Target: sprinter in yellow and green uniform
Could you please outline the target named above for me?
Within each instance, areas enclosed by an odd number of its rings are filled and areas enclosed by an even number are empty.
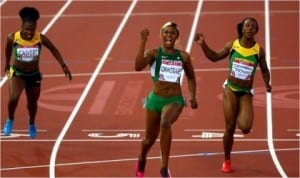
[[[222,165],[221,171],[226,173],[232,171],[230,156],[234,141],[233,138],[236,126],[245,134],[249,133],[252,127],[254,114],[253,107],[253,85],[254,77],[257,65],[259,65],[261,70],[267,92],[271,92],[270,77],[270,73],[266,63],[264,49],[255,41],[254,36],[258,33],[259,27],[255,18],[248,17],[237,25],[238,38],[225,44],[225,46],[219,50],[215,51],[210,48],[205,41],[203,34],[197,33],[195,37],[195,42],[200,45],[204,53],[208,59],[214,62],[224,59],[229,55],[229,73],[227,79],[225,80],[223,94],[223,107],[226,127],[223,138],[224,155],[225,159]]]
[[[21,30],[16,32],[10,33],[7,38],[5,53],[6,57],[5,66],[5,70],[9,79],[9,90],[8,113],[8,117],[3,129],[5,135],[11,135],[13,125],[15,118],[14,118],[17,105],[22,92],[25,89],[27,99],[28,119],[28,133],[31,138],[36,138],[37,130],[35,125],[35,121],[38,105],[38,101],[40,94],[40,88],[42,77],[39,69],[39,65],[42,46],[46,46],[51,52],[57,61],[61,66],[63,71],[70,81],[72,76],[70,71],[59,52],[52,42],[44,35],[36,31],[37,25],[37,21],[39,18],[39,11],[33,7],[24,7],[19,12],[22,22]],[[15,59],[11,62],[11,56]]]
[[[256,69],[258,62],[259,58],[260,46],[257,42],[253,47],[249,48],[242,47],[239,41],[239,39],[236,39],[233,43],[229,59],[229,75],[235,78],[243,80],[252,80],[254,75],[255,75]],[[230,81],[226,80],[225,85],[232,89],[234,91],[241,91],[253,93],[252,85],[251,87],[241,87],[238,85]]]
[[[38,62],[40,58],[41,46],[41,42],[40,33],[36,32],[31,40],[26,40],[22,39],[21,35],[21,31],[19,31],[14,33],[13,46],[13,53],[14,63],[25,63],[29,64],[34,62]],[[19,77],[25,81],[25,86],[39,86],[42,78],[41,79],[41,74],[39,70],[27,72],[17,68],[15,64],[10,65],[9,75],[9,79],[15,76]]]

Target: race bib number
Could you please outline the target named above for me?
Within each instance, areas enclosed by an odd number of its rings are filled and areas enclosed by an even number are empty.
[[[251,78],[252,73],[254,69],[253,63],[245,60],[236,58],[233,62],[232,67],[231,76],[232,76],[239,79],[246,80],[250,80]]]
[[[163,59],[162,62],[160,69],[159,76],[159,80],[162,81],[178,83],[180,81],[180,77],[183,69],[183,65],[182,61],[177,61],[165,59]]]
[[[21,61],[28,62],[30,62],[38,59],[39,55],[39,48],[37,47],[22,47],[17,49],[17,59]]]

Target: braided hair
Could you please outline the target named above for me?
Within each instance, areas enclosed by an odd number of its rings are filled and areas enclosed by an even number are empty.
[[[40,15],[39,12],[36,8],[32,7],[26,7],[22,8],[19,12],[19,15],[23,23],[26,22],[30,22],[37,23],[35,22],[39,19]]]

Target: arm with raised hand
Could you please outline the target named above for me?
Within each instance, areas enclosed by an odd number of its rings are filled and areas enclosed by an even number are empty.
[[[196,33],[194,40],[196,43],[200,45],[206,57],[210,60],[214,62],[221,60],[228,56],[231,48],[232,46],[232,42],[229,42],[225,44],[225,46],[217,51],[211,49],[207,44],[205,40],[204,35],[200,33]]]

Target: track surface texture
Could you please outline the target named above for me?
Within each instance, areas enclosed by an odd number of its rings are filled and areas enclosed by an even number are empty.
[[[151,30],[147,48],[158,47],[161,43],[159,32],[161,25],[168,21],[174,21],[179,25],[180,37],[176,44],[178,48],[190,51],[198,82],[197,94],[199,107],[196,111],[186,107],[178,120],[173,126],[173,139],[169,167],[173,177],[285,177],[299,177],[299,21],[299,1],[293,1],[158,1],[9,1],[1,1],[1,83],[5,80],[3,69],[5,60],[4,48],[7,34],[20,29],[21,22],[18,16],[18,10],[25,6],[36,6],[41,14],[38,24],[38,29],[51,39],[60,51],[73,74],[73,79],[70,83],[64,76],[61,68],[47,49],[43,49],[40,65],[44,77],[36,122],[38,130],[37,139],[30,139],[27,132],[27,119],[26,98],[24,92],[18,104],[12,136],[4,136],[1,131],[1,164],[0,171],[1,177],[135,177],[135,165],[144,133],[145,112],[142,107],[142,100],[151,89],[152,85],[148,68],[142,72],[134,72],[134,61],[140,38],[140,30],[147,26]],[[222,134],[224,130],[224,121],[222,109],[222,85],[227,74],[227,59],[214,64],[206,58],[199,46],[190,40],[193,35],[191,30],[196,24],[196,31],[203,32],[210,47],[217,49],[236,37],[236,24],[249,15],[256,18],[259,24],[259,31],[255,38],[263,47],[270,46],[270,67],[273,89],[269,103],[260,71],[256,74],[254,99],[255,115],[253,128],[250,134],[244,136],[238,129],[235,134],[235,142],[232,152],[232,173],[225,174],[220,171],[221,165],[224,158],[222,146]],[[158,177],[160,166],[160,149],[158,140],[149,154],[145,177]],[[1,130],[7,118],[8,82],[1,85]],[[182,84],[185,97],[189,97],[185,77]],[[266,109],[271,103],[271,113]],[[271,152],[275,152],[276,164]],[[194,20],[198,11],[198,20]],[[275,147],[270,150],[270,143]],[[269,138],[270,130],[273,138]],[[271,117],[271,124],[267,117]]]

